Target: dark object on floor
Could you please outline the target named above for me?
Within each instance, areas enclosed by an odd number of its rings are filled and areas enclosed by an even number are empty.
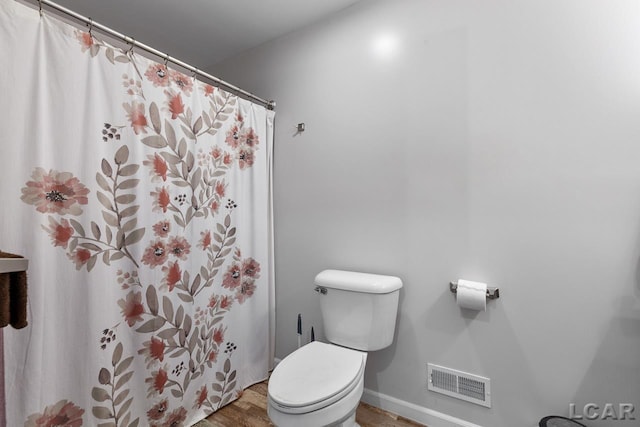
[[[0,273],[0,327],[4,327],[10,325],[16,329],[20,329],[27,326],[27,278],[26,271],[19,271],[21,272]],[[0,258],[24,258],[20,256],[0,251]]]
[[[571,419],[559,416],[547,416],[542,418],[539,423],[539,427],[586,427],[585,425]]]

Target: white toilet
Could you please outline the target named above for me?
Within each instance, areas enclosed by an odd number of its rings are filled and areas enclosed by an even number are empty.
[[[368,352],[384,348],[392,344],[395,328],[399,295],[402,282],[398,277],[334,270],[324,270],[315,277],[316,290],[319,294],[325,336],[332,344],[312,342],[293,352],[279,363],[271,375],[268,386],[268,414],[272,422],[279,427],[357,426],[355,419],[355,412],[363,392],[365,366]]]

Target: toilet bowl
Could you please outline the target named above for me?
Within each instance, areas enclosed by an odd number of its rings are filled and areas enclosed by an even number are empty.
[[[321,342],[312,342],[302,347],[280,362],[269,378],[268,415],[277,427],[301,426],[310,427],[333,426],[349,427],[356,426],[355,413],[363,392],[364,375],[367,353]]]
[[[355,413],[364,389],[364,373],[368,352],[382,349],[391,345],[394,336],[399,296],[402,281],[398,277],[336,270],[325,270],[317,275],[314,281],[319,296],[325,336],[331,344],[314,341],[293,352],[280,362],[271,375],[268,386],[268,416],[277,427],[318,427],[329,426],[350,427],[357,426]]]

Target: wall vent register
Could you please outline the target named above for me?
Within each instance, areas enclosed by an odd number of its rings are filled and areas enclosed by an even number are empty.
[[[428,374],[428,390],[487,407],[491,407],[490,388],[490,379],[456,370],[429,363],[427,366]]]

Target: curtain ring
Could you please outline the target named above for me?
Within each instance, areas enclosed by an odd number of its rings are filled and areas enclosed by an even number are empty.
[[[90,16],[89,18],[89,24],[88,22],[89,29],[88,34],[91,36],[89,37],[93,37],[92,33],[93,25],[93,20]]]
[[[129,39],[127,42],[130,46],[127,52],[127,54],[133,54],[133,50],[135,45],[135,39],[133,38],[129,38]]]
[[[164,63],[165,68],[168,68],[169,55],[167,54],[165,54]]]
[[[195,80],[197,80],[198,68],[194,68],[192,71],[192,78]]]
[[[42,0],[38,0],[39,8],[39,12],[41,18],[43,15]]]

